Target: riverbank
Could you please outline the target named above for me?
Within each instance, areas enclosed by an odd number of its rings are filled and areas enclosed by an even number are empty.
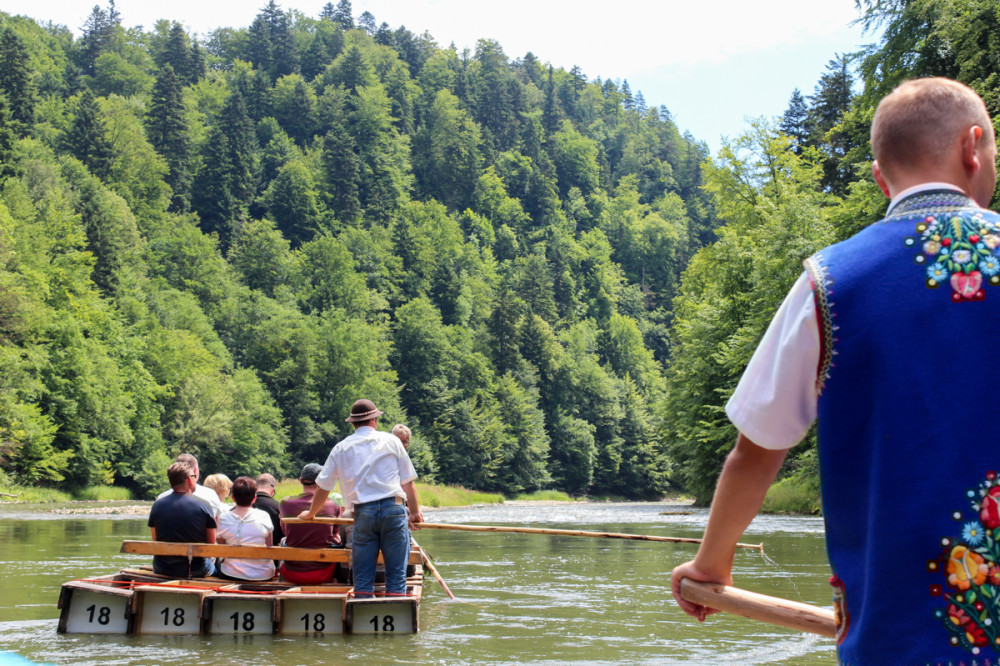
[[[0,505],[53,505],[49,513],[71,515],[130,515],[145,516],[148,512],[153,500],[134,500],[126,489],[107,487],[90,488],[76,495],[53,489],[15,486],[8,484],[0,486]],[[500,494],[469,490],[464,487],[417,483],[417,493],[422,507],[430,509],[501,504],[508,502],[567,502],[580,501],[558,491],[544,491],[507,498]],[[278,500],[301,493],[301,486],[296,479],[287,479],[279,482],[275,495]]]

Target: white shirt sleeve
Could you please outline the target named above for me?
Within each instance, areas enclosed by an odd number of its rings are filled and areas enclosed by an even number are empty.
[[[315,480],[316,485],[323,490],[332,491],[338,479],[338,464],[332,449],[319,475]]]
[[[813,293],[808,275],[804,271],[786,297],[753,355],[735,391],[726,405],[726,412],[730,420],[745,436],[763,448],[777,450],[791,448],[803,439],[817,415],[817,375],[820,353],[820,340]]]

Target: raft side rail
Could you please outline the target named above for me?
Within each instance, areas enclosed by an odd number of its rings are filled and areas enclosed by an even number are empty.
[[[225,557],[243,559],[266,559],[290,561],[333,563],[350,563],[351,551],[347,548],[328,548],[316,549],[273,546],[271,547],[179,542],[124,540],[120,553],[161,556],[196,557]],[[419,550],[411,550],[408,561],[409,564],[418,564],[422,562]],[[382,563],[381,553],[378,561]]]

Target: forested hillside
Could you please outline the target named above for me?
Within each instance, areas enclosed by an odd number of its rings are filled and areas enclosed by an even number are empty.
[[[164,467],[181,450],[198,454],[205,472],[293,474],[304,461],[320,461],[348,429],[343,420],[355,398],[367,397],[415,431],[411,453],[424,479],[510,493],[551,487],[574,493],[653,499],[671,488],[707,503],[724,457],[736,438],[722,408],[805,256],[881,217],[886,202],[869,178],[868,128],[877,99],[905,77],[945,74],[980,91],[995,117],[1000,110],[1000,16],[991,0],[858,0],[861,19],[880,41],[860,54],[835,54],[811,93],[794,90],[783,118],[757,120],[715,155],[623,82],[590,80],[585,72],[506,53],[492,40],[462,52],[353,10],[342,0],[312,18],[268,3],[249,27],[223,27],[197,38],[167,19],[148,30],[125,27],[113,4],[95,7],[78,37],[65,26],[0,13],[0,462],[3,474],[20,483],[76,488],[111,482],[147,494],[162,487]],[[811,437],[792,454],[782,476],[810,502],[816,498],[815,443]]]
[[[222,27],[198,39],[169,19],[148,30],[126,28],[113,3],[95,7],[78,37],[65,26],[0,13],[0,451],[5,472],[18,482],[74,488],[112,482],[146,494],[162,488],[165,466],[180,451],[196,453],[205,472],[293,474],[303,462],[320,461],[349,429],[343,420],[355,398],[367,397],[415,431],[411,453],[423,478],[509,493],[544,488],[638,498],[658,497],[667,489],[670,467],[662,431],[672,303],[689,258],[714,239],[715,205],[702,184],[707,147],[677,129],[665,108],[650,108],[625,82],[589,80],[584,72],[504,53],[500,44],[483,40],[469,53],[352,12],[349,0],[341,0],[313,18],[268,3],[249,27]]]

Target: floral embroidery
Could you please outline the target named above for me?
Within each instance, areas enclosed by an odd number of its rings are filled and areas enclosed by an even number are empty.
[[[904,243],[909,247],[919,247],[920,251],[915,257],[916,264],[926,264],[925,283],[928,288],[935,288],[947,282],[952,288],[952,302],[984,300],[983,278],[992,285],[1000,285],[1000,228],[996,223],[986,221],[981,211],[951,211],[934,215],[928,215],[916,224],[918,238],[908,237]]]
[[[937,559],[927,561],[927,569],[932,573],[945,575],[946,585],[932,584],[930,592],[932,596],[943,597],[946,607],[935,610],[935,615],[943,624],[951,635],[950,644],[962,647],[977,656],[985,646],[1000,651],[1000,489],[996,472],[990,471],[983,482],[966,493],[975,520],[970,520],[960,511],[953,512],[952,518],[961,523],[961,537],[941,539],[942,553]]]

